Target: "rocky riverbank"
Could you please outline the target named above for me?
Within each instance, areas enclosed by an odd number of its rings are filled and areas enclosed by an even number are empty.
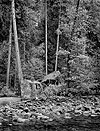
[[[98,97],[84,98],[86,99],[80,98],[81,99],[76,98],[70,99],[72,98],[58,97],[52,97],[52,98],[45,100],[23,100],[14,102],[6,103],[5,102],[0,104],[0,125],[4,124],[5,123],[9,125],[9,124],[18,125],[19,124],[23,125],[27,123],[27,125],[30,124],[34,125],[38,122],[41,123],[48,123],[52,125],[53,122],[56,121],[61,123],[65,121],[71,121],[74,119],[81,118],[85,119],[88,117],[93,118],[93,119],[100,116],[100,100]],[[76,122],[77,124],[77,121]],[[79,125],[79,122],[78,123]]]

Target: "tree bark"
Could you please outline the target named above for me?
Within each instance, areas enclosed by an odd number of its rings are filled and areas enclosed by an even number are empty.
[[[48,65],[47,58],[48,60],[47,55],[47,0],[45,0],[45,40],[46,52],[46,76],[48,73]]]
[[[20,87],[20,96],[21,94],[21,85],[23,82],[23,78],[21,66],[21,63],[19,51],[18,39],[17,32],[16,20],[15,13],[15,4],[14,0],[12,0],[12,9],[13,23],[14,37],[15,43],[16,57],[17,63],[18,75]]]
[[[6,85],[8,89],[9,87],[9,78],[10,66],[11,53],[11,49],[12,37],[12,18],[11,16],[10,24],[9,37],[9,47],[8,56],[8,60],[7,73],[7,80]]]

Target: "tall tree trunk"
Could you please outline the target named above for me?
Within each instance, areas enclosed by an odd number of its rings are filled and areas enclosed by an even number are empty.
[[[18,39],[17,32],[16,20],[15,13],[15,4],[14,0],[12,0],[12,9],[13,23],[14,37],[15,43],[16,57],[17,62],[18,76],[20,85],[20,89],[21,87],[22,82],[23,84],[23,78],[21,66],[20,56],[19,51]],[[21,89],[20,90],[20,96],[21,94]]]
[[[16,58],[14,62],[15,62],[15,73],[14,84],[14,89],[16,89],[16,77],[17,79],[16,69],[17,69]]]
[[[46,76],[48,73],[48,64],[47,59],[48,61],[47,52],[47,0],[45,0],[45,40],[46,52]]]
[[[61,2],[60,5],[59,16],[58,20],[59,18],[58,23],[57,36],[57,43],[56,54],[56,58],[55,67],[55,71],[57,71],[58,60],[58,56],[59,44],[60,31],[60,18],[61,6]]]
[[[80,1],[81,0],[77,0],[76,10],[74,20],[71,33],[71,38],[69,39],[72,39],[74,33],[76,21],[77,19],[78,12]]]
[[[71,33],[70,38],[70,42],[68,43],[71,43],[71,39],[72,40],[75,28],[75,26],[77,18],[78,12],[80,1],[81,0],[77,0],[76,10],[73,24]],[[68,70],[67,77],[70,78],[70,72],[69,74],[70,70],[70,67],[69,62],[70,58],[70,54],[68,54],[67,67]],[[70,85],[70,80],[68,80],[67,82],[67,86],[69,89]],[[68,51],[70,51],[70,48],[68,48]],[[69,46],[70,46],[70,45],[69,44]]]
[[[12,18],[11,16],[10,24],[9,37],[9,47],[8,56],[8,60],[7,73],[7,80],[6,85],[8,89],[9,87],[9,78],[10,66],[11,53],[11,49],[12,37]]]

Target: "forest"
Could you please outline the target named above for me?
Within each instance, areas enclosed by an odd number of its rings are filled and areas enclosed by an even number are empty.
[[[74,123],[75,126],[79,125],[81,126],[85,124],[96,123],[96,118],[100,119],[100,1],[98,0],[0,0],[0,125],[5,123],[11,126],[11,124],[14,125],[20,124],[24,125],[36,125],[34,129],[37,131],[44,129],[49,131],[48,123],[51,129],[50,131],[57,131],[61,130],[65,131],[66,128],[60,129],[59,128],[60,125],[66,123]],[[70,129],[67,127],[67,131],[84,131],[86,130]],[[58,123],[58,128],[54,127]],[[99,126],[100,126],[100,122],[97,122]],[[96,129],[92,131],[100,131]],[[80,122],[81,118],[83,120]],[[54,125],[54,120],[56,122]],[[91,131],[89,129],[86,131]]]

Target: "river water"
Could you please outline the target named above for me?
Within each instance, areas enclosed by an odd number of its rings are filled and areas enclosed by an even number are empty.
[[[64,127],[66,126],[54,127],[47,127],[41,128],[43,127],[39,128],[37,126],[37,128],[33,126],[14,126],[10,127],[6,126],[2,126],[0,129],[0,131],[100,131],[100,127],[93,127],[95,128],[91,127],[93,128],[89,127],[80,127],[72,125],[71,126],[67,125],[69,126]]]
[[[100,116],[96,116],[98,117],[79,117],[71,119],[64,120],[60,121],[53,121],[49,123],[41,122],[37,122],[34,124],[30,123],[32,124],[16,125],[6,125],[5,123],[0,127],[0,131],[100,131]]]

